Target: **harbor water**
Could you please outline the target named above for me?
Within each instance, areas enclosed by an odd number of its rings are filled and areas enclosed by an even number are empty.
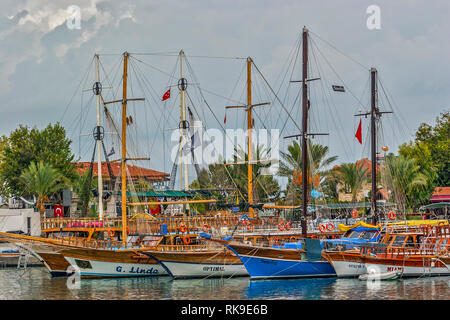
[[[312,279],[251,280],[247,277],[220,279],[215,278],[207,279],[181,279],[173,280],[169,277],[161,277],[98,279],[83,279],[79,281],[75,278],[51,278],[45,267],[33,267],[22,270],[11,268],[0,269],[0,300],[7,300],[448,300],[450,296],[450,277],[426,277],[374,282],[361,281],[357,279],[322,278]]]

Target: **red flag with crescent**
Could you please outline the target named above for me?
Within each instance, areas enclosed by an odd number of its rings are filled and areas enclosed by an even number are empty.
[[[162,98],[162,101],[164,101],[170,98],[170,90],[171,89],[167,90],[164,94]]]
[[[64,212],[63,207],[62,205],[57,204],[55,205],[54,206],[54,217],[62,217],[64,216]]]
[[[355,136],[358,140],[361,145],[362,143],[362,123],[360,118],[360,122],[356,133]]]

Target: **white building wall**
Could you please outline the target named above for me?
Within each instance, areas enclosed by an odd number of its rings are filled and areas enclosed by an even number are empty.
[[[27,221],[29,216],[30,220],[30,235],[35,236],[40,236],[41,232],[40,223],[40,213],[36,212],[32,209],[0,209],[0,232],[17,231],[21,231],[28,234],[28,226]]]

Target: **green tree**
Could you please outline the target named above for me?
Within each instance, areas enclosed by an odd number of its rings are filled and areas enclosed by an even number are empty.
[[[85,170],[83,174],[76,173],[75,178],[72,180],[71,185],[73,192],[78,196],[77,209],[81,211],[81,216],[87,216],[89,213],[89,205],[93,197],[92,190],[97,187],[97,180],[92,178],[92,174],[90,174],[89,170]]]
[[[398,206],[400,213],[405,213],[406,207],[410,201],[413,190],[425,186],[427,183],[427,178],[424,174],[420,172],[420,167],[417,165],[415,160],[399,156],[390,155],[386,157],[384,166],[381,167],[381,178],[384,184],[391,193],[391,195]]]
[[[363,166],[356,163],[344,163],[335,169],[339,181],[342,187],[341,191],[343,191],[347,188],[349,188],[352,196],[352,202],[357,202],[357,194],[363,189],[364,185],[368,179],[368,168],[364,168]]]
[[[208,165],[208,169],[204,168],[200,171],[199,178],[191,183],[191,189],[220,189],[220,192],[214,192],[216,200],[229,200],[230,196],[235,194],[237,189],[240,191],[239,196],[241,202],[243,200],[248,201],[248,154],[242,148],[236,149],[232,161],[233,164],[225,164],[225,160],[221,159],[216,163]],[[270,165],[270,162],[258,161],[252,165],[254,202],[276,201],[280,193],[280,188],[278,182],[274,179],[272,175],[264,175],[263,169],[267,169]],[[252,151],[253,159],[261,160],[266,159],[270,151],[266,150],[263,146],[258,146]]]
[[[302,149],[300,145],[297,141],[294,141],[288,148],[288,152],[280,152],[282,160],[280,162],[279,175],[288,178],[288,183],[286,193],[286,200],[294,204],[299,204],[301,197],[301,189],[297,180],[296,176],[302,172]],[[308,139],[307,169],[309,178],[313,179],[317,176],[322,177],[326,176],[326,167],[337,160],[338,156],[328,156],[329,150],[328,146],[323,146],[319,144],[314,144]]]
[[[431,195],[435,187],[442,186],[450,186],[450,123],[450,112],[444,112],[436,120],[434,127],[423,122],[419,127],[415,135],[415,140],[402,144],[399,148],[399,155],[408,158],[414,159],[419,167],[419,171],[427,178],[427,184],[420,188],[416,188],[411,191],[410,204],[414,209],[429,202]]]
[[[0,180],[3,184],[0,190],[4,196],[19,195],[30,196],[29,190],[20,178],[23,171],[30,166],[32,162],[38,163],[42,161],[61,173],[62,176],[68,179],[73,179],[75,174],[73,160],[74,156],[71,151],[70,146],[71,142],[66,136],[65,129],[58,123],[54,125],[49,124],[46,128],[40,131],[36,128],[31,129],[26,126],[21,125],[11,133],[9,137],[3,137],[0,146],[0,152],[1,156],[0,165]]]
[[[43,217],[44,211],[44,202],[52,195],[66,187],[66,179],[56,170],[49,164],[40,161],[38,165],[33,161],[23,172],[20,177],[20,179],[26,186],[28,193],[37,197],[37,206],[41,213],[41,217]]]

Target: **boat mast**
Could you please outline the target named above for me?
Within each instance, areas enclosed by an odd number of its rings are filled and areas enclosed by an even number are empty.
[[[186,136],[186,132],[188,128],[188,123],[186,119],[186,114],[185,97],[184,92],[187,87],[187,82],[184,76],[184,65],[183,61],[184,56],[184,52],[182,49],[179,54],[180,60],[180,75],[181,77],[178,83],[178,88],[180,89],[181,111],[181,127],[180,125],[181,135],[180,152],[182,166],[181,167],[182,172],[181,175],[181,189],[183,189],[183,174],[184,176],[184,190],[188,190],[188,168],[187,159],[183,161],[183,136],[187,140]]]
[[[100,91],[100,87],[99,64],[99,55],[95,53],[96,84],[95,82],[95,93],[97,96],[97,126],[96,130],[97,134],[95,138],[96,138],[97,142],[98,172],[98,205],[99,219],[102,220],[103,218],[103,190],[102,173],[101,152],[102,142],[100,132],[101,134],[101,121],[100,117],[101,113],[100,108],[100,98],[101,100]]]
[[[302,226],[302,234],[305,239],[307,236],[307,203],[308,199],[307,194],[308,181],[307,176],[307,134],[308,130],[307,126],[308,116],[308,95],[307,90],[308,68],[308,31],[305,26],[303,29],[303,42],[302,47],[303,51],[302,80],[302,209],[303,213]]]
[[[247,108],[248,142],[248,191],[249,215],[252,219],[254,215],[254,210],[251,206],[253,205],[253,183],[252,162],[251,164],[252,158],[252,129],[253,125],[252,120],[252,102],[251,79],[251,66],[252,60],[249,56],[247,59],[247,102],[248,108]]]
[[[371,169],[372,173],[371,178],[371,203],[372,223],[376,224],[378,219],[377,214],[377,208],[376,195],[377,191],[376,176],[376,166],[377,160],[376,156],[377,152],[376,135],[376,119],[378,110],[377,105],[377,90],[376,86],[377,80],[377,71],[375,68],[371,68],[370,73],[371,71]]]
[[[378,88],[377,90],[378,74],[376,68],[371,67],[370,71],[371,75],[371,108],[370,112],[356,114],[355,116],[363,116],[367,117],[369,114],[371,123],[370,127],[371,131],[371,180],[371,207],[372,223],[375,224],[378,222],[378,211],[376,199],[377,189],[377,181],[376,183],[377,175],[376,171],[377,157],[377,138],[376,121],[380,118],[382,114],[388,113],[392,113],[392,111],[380,111],[378,105]]]
[[[128,56],[128,52],[125,52],[124,55],[123,84],[122,111],[122,148],[121,171],[121,176],[122,180],[121,189],[121,193],[122,201],[121,206],[122,210],[122,240],[125,248],[127,241],[127,209],[126,203],[127,199],[126,194],[126,129],[127,95],[127,74]]]

